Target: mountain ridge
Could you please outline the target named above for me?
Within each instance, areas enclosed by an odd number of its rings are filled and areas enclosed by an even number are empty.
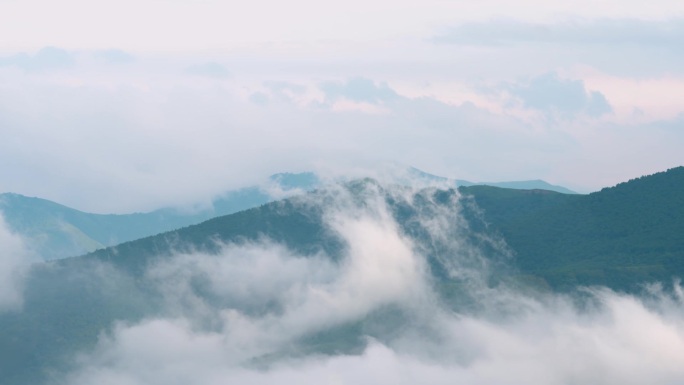
[[[253,186],[227,192],[213,199],[210,208],[189,212],[173,208],[163,208],[148,212],[138,212],[127,214],[95,214],[72,208],[46,199],[13,193],[0,193],[0,209],[11,229],[28,240],[36,253],[46,259],[57,259],[84,254],[102,248],[199,223],[214,217],[230,214],[261,205],[297,191],[309,191],[321,185],[321,179],[313,172],[290,173],[286,172],[270,175],[269,180],[270,186],[277,190],[274,195],[262,187]],[[409,177],[450,183],[474,185],[477,183],[454,180],[429,174],[414,168],[409,168]],[[541,187],[558,190],[556,186],[543,182],[532,185],[525,181],[493,183],[490,185],[505,185],[514,188]],[[560,187],[566,194],[572,191]]]
[[[14,193],[0,193],[0,210],[11,230],[27,239],[35,252],[47,260],[79,255],[102,248],[198,223],[213,217],[230,214],[263,204],[278,199],[259,186],[254,186],[227,192],[213,199],[209,208],[192,212],[171,208],[163,208],[148,212],[139,212],[128,214],[101,214],[89,213],[38,197],[29,197]],[[282,173],[273,175],[268,179],[281,193],[290,194],[296,189],[307,190],[314,186],[313,173]]]
[[[275,250],[287,250],[288,258],[331,258],[334,265],[344,266],[352,245],[329,225],[343,223],[331,219],[325,211],[338,206],[342,213],[351,210],[350,220],[358,220],[358,210],[371,210],[369,218],[376,221],[389,214],[399,236],[405,238],[425,260],[429,281],[445,307],[467,315],[482,306],[476,293],[503,285],[529,287],[546,292],[575,293],[585,285],[603,285],[614,290],[636,292],[655,280],[666,286],[674,278],[684,278],[684,167],[680,167],[586,195],[571,195],[543,190],[515,190],[489,186],[472,186],[455,189],[424,188],[416,191],[406,187],[386,188],[371,179],[352,182],[329,192],[319,190],[192,225],[180,229],[102,249],[86,255],[34,264],[27,277],[23,311],[0,314],[0,361],[0,377],[8,384],[47,383],[55,371],[70,370],[74,354],[95,348],[101,335],[111,332],[116,322],[131,323],[177,314],[165,307],[165,296],[150,272],[180,256],[199,255],[209,259],[225,250],[226,245],[247,251],[254,245],[280,245]],[[400,328],[409,320],[402,310],[389,305],[361,320],[303,334],[288,350],[316,354],[330,352],[359,353],[368,341],[364,336],[383,339],[385,327]],[[202,271],[193,276],[196,263],[192,261],[180,267],[179,274],[192,274],[188,287],[195,299],[211,305],[230,307],[211,295]],[[278,312],[267,303],[240,308],[247,314]],[[165,284],[175,286],[178,275]],[[654,231],[643,231],[649,226],[657,226]],[[387,206],[388,214],[376,209]],[[394,231],[392,225],[379,228]],[[361,227],[363,237],[369,227]]]
[[[534,190],[516,192],[510,191],[503,192],[493,187],[467,187],[462,190],[466,195],[470,195],[518,256],[517,262],[523,270],[540,275],[554,287],[602,284],[610,287],[636,290],[635,281],[669,280],[674,276],[684,277],[684,239],[679,234],[684,233],[684,167],[676,167],[662,172],[630,180],[587,195],[568,195],[534,192]]]

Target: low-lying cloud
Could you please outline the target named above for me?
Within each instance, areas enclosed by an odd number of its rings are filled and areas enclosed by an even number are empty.
[[[24,240],[18,235],[13,232],[6,223],[0,211],[0,312],[17,310],[21,308],[23,300],[24,279],[31,263],[34,259]]]
[[[111,333],[103,334],[97,347],[79,358],[79,368],[66,377],[65,384],[225,384],[232,383],[371,384],[460,383],[483,384],[643,384],[674,384],[684,376],[684,302],[679,285],[667,292],[654,285],[641,298],[600,288],[588,289],[579,297],[516,289],[504,283],[492,286],[485,283],[492,267],[465,236],[468,226],[459,220],[459,199],[430,203],[435,190],[389,189],[370,183],[348,189],[333,190],[305,204],[323,205],[325,224],[346,244],[338,260],[322,252],[304,256],[271,241],[224,245],[218,254],[184,253],[153,266],[145,275],[165,296],[168,317],[154,317],[135,324],[118,324]],[[439,295],[439,282],[430,272],[432,260],[426,253],[440,250],[439,263],[450,263],[450,278],[462,284],[463,295],[472,295],[483,305],[469,310],[457,307]],[[415,211],[413,231],[428,230],[429,237],[409,236],[386,203],[388,199]],[[459,274],[470,269],[480,274]],[[427,200],[429,209],[420,208]]]

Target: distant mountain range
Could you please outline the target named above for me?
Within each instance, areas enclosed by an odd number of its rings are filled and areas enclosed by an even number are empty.
[[[0,211],[12,230],[27,239],[34,251],[45,260],[57,259],[84,254],[102,248],[195,224],[216,217],[230,214],[258,206],[282,197],[273,195],[258,185],[224,193],[212,201],[211,207],[195,211],[166,208],[144,213],[121,214],[96,214],[84,212],[47,200],[10,193],[0,194]],[[570,194],[575,193],[560,186],[555,186],[540,180],[532,181],[489,183],[476,183],[460,180],[453,180],[429,174],[413,168],[408,171],[412,180],[419,179],[437,181],[448,181],[450,185],[458,186],[487,185],[518,189],[542,189]],[[286,194],[296,191],[309,191],[320,186],[320,181],[316,174],[309,172],[301,173],[283,173],[271,175],[268,184]]]
[[[0,313],[0,377],[5,385],[47,383],[53,374],[71,367],[74,354],[94,347],[103,330],[110,330],[114,322],[132,322],[167,315],[164,297],[149,270],[180,253],[208,255],[219,254],[225,245],[280,244],[299,258],[325,257],[342,262],[355,247],[330,226],[330,210],[371,210],[371,218],[385,215],[372,211],[375,205],[385,206],[398,231],[424,256],[431,283],[445,305],[461,312],[476,311],[479,299],[471,295],[472,287],[506,285],[572,293],[579,285],[603,285],[617,290],[638,291],[643,283],[658,281],[670,286],[672,279],[684,277],[684,167],[632,180],[588,195],[565,194],[546,190],[518,190],[489,186],[466,186],[443,189],[431,187],[418,190],[400,186],[385,186],[369,178],[321,188],[308,193],[202,222],[191,226],[102,249],[87,255],[37,264],[28,272],[22,312]],[[380,340],[405,325],[404,313],[388,308],[362,320],[308,333],[288,347],[303,353],[358,352],[367,342],[366,335]],[[201,274],[195,275],[187,289],[208,305],[236,309],[249,314],[278,313],[277,303],[241,304],[215,296]],[[133,224],[138,217],[125,217]],[[192,266],[182,274],[193,274]]]
[[[0,194],[0,210],[11,229],[26,239],[37,254],[47,260],[79,255],[110,246],[198,223],[214,217],[225,215],[255,207],[279,198],[270,194],[267,190],[258,186],[254,186],[225,193],[212,201],[211,207],[195,211],[166,208],[144,213],[122,214],[96,214],[83,212],[48,200],[9,193]],[[299,190],[307,191],[318,185],[318,179],[314,173],[282,173],[273,175],[269,179],[270,186],[286,194]]]
[[[513,256],[514,265],[521,275],[555,289],[565,290],[580,285],[601,285],[624,290],[635,290],[640,283],[650,280],[666,281],[675,276],[684,277],[684,212],[684,167],[677,167],[667,171],[639,178],[587,195],[561,193],[545,190],[521,190],[481,185],[458,187],[462,206],[459,212],[469,221],[469,232],[503,238]],[[175,250],[215,250],[217,240],[228,242],[267,237],[303,254],[314,254],[320,250],[334,257],[342,248],[338,239],[326,232],[321,211],[315,207],[298,205],[295,198],[265,205],[231,215],[212,219],[197,225],[99,250],[83,258],[96,258],[122,263],[129,268],[147,263],[146,259]],[[398,223],[408,226],[415,210],[390,203]],[[449,196],[457,193],[455,189],[437,190],[435,194]],[[448,200],[430,203],[446,205]],[[351,182],[350,186],[358,188],[358,182]],[[500,250],[488,256],[494,258]]]
[[[410,179],[415,179],[427,181],[441,182],[456,187],[481,186],[481,185],[513,189],[532,190],[536,189],[553,191],[565,194],[576,194],[578,193],[561,186],[551,184],[539,179],[534,180],[503,182],[474,182],[458,179],[451,179],[427,173],[415,168],[409,168],[408,173]]]
[[[488,186],[512,189],[527,190],[542,190],[553,191],[565,194],[577,194],[576,192],[561,186],[550,184],[542,180],[515,181],[511,182],[481,182],[477,183],[464,180],[456,180],[457,185],[465,187],[472,186]]]

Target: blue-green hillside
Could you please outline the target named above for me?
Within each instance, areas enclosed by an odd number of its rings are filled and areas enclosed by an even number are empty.
[[[25,238],[36,253],[43,259],[48,260],[80,255],[110,246],[199,223],[208,219],[237,212],[258,206],[277,199],[278,195],[273,195],[268,191],[259,187],[249,187],[225,193],[214,199],[209,207],[195,210],[186,210],[171,208],[165,208],[149,212],[116,215],[112,214],[94,214],[81,211],[44,199],[11,193],[0,194],[0,212],[12,230]],[[563,187],[551,185],[543,181],[487,183],[476,183],[459,180],[454,182],[410,167],[407,180],[397,180],[398,183],[409,184],[416,179],[425,182],[446,182],[456,186],[489,185],[520,189],[536,188],[567,193],[573,193]],[[271,187],[284,191],[309,191],[321,184],[317,175],[311,172],[300,173],[279,173],[271,176],[269,182]]]
[[[389,259],[373,271],[384,275],[396,253],[415,265],[400,272],[408,274],[424,265],[427,284],[437,296],[436,302],[454,312],[477,312],[482,305],[477,294],[488,288],[505,286],[571,293],[581,285],[603,285],[619,291],[639,292],[642,284],[659,281],[667,287],[674,279],[684,277],[684,166],[640,178],[587,195],[572,195],[543,190],[514,190],[481,185],[442,190],[434,188],[414,189],[403,186],[386,186],[369,179],[323,188],[312,192],[100,250],[83,256],[35,264],[24,281],[24,301],[22,310],[0,313],[0,378],[3,384],[44,384],[76,364],[75,357],[95,347],[102,333],[111,332],[117,323],[130,324],[160,317],[199,316],[212,309],[233,309],[247,316],[281,315],[284,303],[276,297],[260,297],[260,293],[242,293],[240,263],[231,278],[212,281],[211,276],[221,269],[221,260],[234,258],[244,264],[256,255],[283,255],[282,260],[312,261],[314,275],[345,266],[360,255],[370,258],[386,252]],[[274,356],[360,352],[371,337],[379,341],[389,341],[420,315],[391,302],[350,319],[308,331],[274,351],[254,357],[254,365],[266,365]],[[276,270],[259,278],[259,285],[268,286],[289,272]],[[212,331],[213,324],[202,317],[194,327]],[[411,259],[401,247],[382,249],[388,243],[410,248]],[[99,234],[94,232],[86,235],[92,239]],[[216,291],[226,285],[232,290]]]
[[[210,207],[198,210],[183,210],[171,208],[160,209],[150,212],[118,215],[112,214],[96,214],[80,211],[48,200],[11,193],[0,194],[0,212],[12,230],[25,238],[37,254],[44,259],[56,259],[79,255],[106,247],[198,223],[214,217],[233,213],[261,205],[276,199],[263,189],[258,187],[249,187],[225,193],[213,200]],[[270,181],[274,186],[283,190],[309,190],[318,184],[316,176],[311,173],[302,173],[298,174],[284,173],[271,176]]]
[[[633,289],[640,283],[653,280],[669,281],[673,277],[684,277],[684,182],[684,167],[677,167],[664,172],[639,178],[587,195],[565,195],[542,190],[513,190],[482,186],[462,188],[464,195],[472,199],[482,211],[492,230],[500,233],[515,253],[515,264],[522,273],[541,278],[554,288],[566,288],[578,285],[598,284],[620,289]]]

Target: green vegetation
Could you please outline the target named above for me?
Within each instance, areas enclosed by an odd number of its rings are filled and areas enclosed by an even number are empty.
[[[0,211],[12,230],[26,238],[37,253],[46,260],[57,259],[84,254],[98,249],[180,228],[205,221],[214,217],[231,214],[267,203],[275,199],[258,187],[250,187],[229,192],[213,200],[210,208],[200,210],[186,211],[168,208],[156,210],[151,212],[118,215],[110,214],[105,215],[82,212],[44,199],[28,197],[11,193],[0,194]],[[314,173],[284,173],[271,176],[269,181],[283,190],[310,190],[319,183]]]
[[[615,289],[634,290],[642,283],[657,280],[671,282],[672,278],[684,276],[684,182],[684,167],[677,167],[664,172],[636,179],[587,195],[566,195],[540,190],[510,190],[484,186],[462,187],[461,192],[467,197],[474,200],[492,229],[502,235],[515,254],[514,264],[522,273],[537,276],[556,289],[570,289],[578,285],[604,285]]]
[[[564,194],[543,190],[516,190],[485,186],[460,187],[460,204],[455,204],[456,191],[428,189],[409,202],[387,195],[386,200],[402,232],[413,239],[427,257],[435,288],[446,304],[463,311],[478,308],[477,298],[468,297],[468,282],[450,277],[445,260],[445,247],[418,218],[429,218],[440,209],[453,213],[452,219],[467,218],[466,226],[456,226],[454,232],[446,235],[462,240],[464,248],[477,248],[487,255],[495,274],[487,281],[493,285],[499,280],[557,290],[573,290],[577,285],[598,284],[621,290],[637,290],[641,284],[655,280],[666,282],[684,275],[684,166],[637,179],[587,195]],[[320,199],[296,197],[213,219],[169,232],[121,244],[78,257],[37,264],[28,274],[23,311],[0,313],[0,377],[5,385],[45,382],[57,370],[68,369],[77,353],[93,348],[102,333],[112,329],[115,321],[136,322],[146,318],[167,316],[163,295],[145,274],[148,265],[170,257],[174,252],[194,251],[217,252],[223,243],[241,243],[269,239],[282,244],[304,257],[323,252],[334,259],[341,258],[347,245],[324,224],[324,206],[334,203],[315,191],[309,195]],[[375,313],[363,320],[304,336],[290,354],[317,352],[356,352],[364,342],[363,335],[377,336],[394,328],[400,329],[407,315],[390,308]],[[364,186],[376,182],[365,180],[349,183],[346,188],[353,195],[364,194]],[[511,259],[495,242],[501,236],[514,255]],[[67,210],[62,213],[73,224],[79,218]],[[98,233],[80,230],[95,240]]]
[[[565,194],[575,194],[577,193],[564,187],[550,184],[542,180],[515,181],[511,182],[482,182],[476,183],[464,180],[457,180],[456,182],[459,187],[480,186],[489,186],[509,189],[526,190],[542,190],[553,191]]]

